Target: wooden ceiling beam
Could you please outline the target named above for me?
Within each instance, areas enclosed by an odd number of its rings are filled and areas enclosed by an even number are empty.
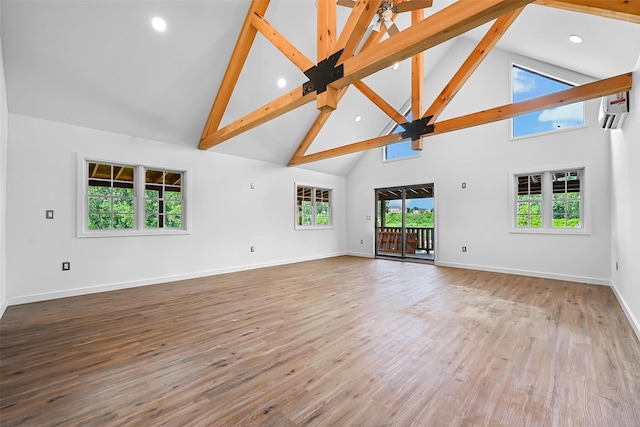
[[[345,60],[344,65],[344,77],[330,84],[338,88],[362,79],[389,66],[442,43],[534,1],[535,0],[459,0],[454,3],[394,36],[378,44],[375,49],[368,50]]]
[[[376,16],[377,10],[381,3],[381,0],[358,0],[355,5],[345,24],[339,37],[335,44],[335,52],[344,49],[344,50],[338,62],[340,64],[354,55],[373,18]]]
[[[412,56],[411,63],[411,114],[412,120],[419,118],[422,111],[422,104],[424,88],[424,51]],[[424,10],[421,9],[411,11],[411,16],[412,26],[416,25],[424,19]],[[421,151],[423,146],[421,138],[412,141],[412,150]]]
[[[536,4],[558,8],[576,12],[586,13],[613,19],[623,20],[635,23],[640,23],[640,1],[636,0],[537,0]]]
[[[509,12],[532,2],[534,0],[458,0],[457,2],[423,20],[419,23],[376,45],[375,49],[362,50],[358,55],[347,58],[344,63],[344,77],[328,85],[336,89],[344,87],[393,64],[446,41]],[[205,150],[309,102],[316,99],[316,92],[304,95],[300,87],[219,130],[212,132],[208,131],[199,144],[199,148]],[[359,19],[368,9],[361,5],[365,0],[358,0],[353,10],[360,9]],[[336,50],[340,50],[340,44],[345,32],[344,29],[336,45]],[[380,0],[372,0],[371,3],[379,5]],[[365,2],[367,6],[373,6],[369,2]],[[220,111],[220,117],[225,110]],[[224,84],[219,93],[223,90]]]
[[[290,163],[296,159],[303,156],[311,145],[331,115],[332,111],[320,111],[314,122],[300,144],[298,148],[290,160]],[[370,34],[362,48],[363,51],[378,43],[385,33],[386,27],[382,26],[381,31]],[[349,87],[348,85],[337,91],[337,103],[339,103]]]
[[[207,150],[231,138],[241,134],[266,122],[282,115],[316,99],[316,92],[311,92],[303,96],[302,89],[298,87],[284,95],[241,118],[218,130],[201,139],[198,149]]]
[[[231,57],[206,123],[201,137],[204,138],[219,127],[221,121],[241,72],[254,40],[257,32],[251,23],[252,16],[257,13],[263,17],[269,4],[269,0],[253,0],[249,8],[247,15],[243,24]]]
[[[529,113],[570,104],[630,90],[632,86],[632,72],[586,84],[562,91],[520,102],[506,105],[435,123],[433,132],[422,136],[428,137],[498,121]],[[326,159],[384,146],[401,140],[401,136],[397,134],[390,134],[375,138],[300,157],[289,165],[293,166]]]
[[[320,62],[328,57],[334,50],[336,30],[336,4],[335,0],[317,0],[317,62]]]
[[[504,15],[498,18],[476,47],[455,74],[442,91],[423,115],[422,117],[433,116],[427,124],[434,124],[440,115],[490,52],[523,10],[525,8],[520,8]]]
[[[331,115],[332,111],[326,111],[328,112],[321,111],[318,115],[313,124],[303,139],[296,151],[292,157],[291,161],[296,158],[303,156],[311,145],[327,121]],[[346,93],[349,87],[348,86],[338,90],[337,97],[338,97],[337,102],[339,103],[342,98]]]
[[[313,61],[307,57],[264,19],[264,17],[256,13],[251,16],[251,25],[257,30],[281,52],[286,57],[303,72],[307,70],[315,65]]]
[[[388,103],[372,89],[362,81],[356,81],[353,85],[366,97],[377,106],[386,114],[393,120],[398,124],[407,122],[406,118],[392,106]]]

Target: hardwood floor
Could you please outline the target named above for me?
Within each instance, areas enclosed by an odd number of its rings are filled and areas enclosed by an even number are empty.
[[[0,322],[1,355],[0,418],[2,426],[113,426],[131,425],[154,426],[383,426],[640,426],[640,345],[611,290],[607,287],[392,261],[343,257],[85,296],[9,307]]]

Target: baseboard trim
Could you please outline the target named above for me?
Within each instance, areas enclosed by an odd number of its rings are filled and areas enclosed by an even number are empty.
[[[434,265],[445,267],[461,268],[466,269],[485,271],[534,277],[583,283],[606,286],[612,286],[609,279],[594,278],[579,276],[566,275],[543,272],[526,270],[513,269],[497,267],[446,262],[440,262],[436,261]]]
[[[8,303],[5,299],[0,306],[0,317],[1,319],[6,310],[8,306]]]
[[[625,300],[619,292],[615,283],[616,282],[611,281],[611,287],[617,299],[632,327],[638,339],[640,340],[640,323],[638,319],[636,319]]]
[[[372,254],[368,253],[352,252],[347,252],[346,256],[347,255],[350,256],[366,258],[375,258]]]
[[[330,258],[347,255],[346,251],[317,256],[296,258],[255,264],[237,266],[197,272],[170,276],[152,278],[127,282],[99,285],[90,287],[70,289],[61,291],[27,295],[16,297],[9,297],[4,305],[10,306],[57,299],[125,289],[197,278],[211,276],[276,266],[308,261]]]

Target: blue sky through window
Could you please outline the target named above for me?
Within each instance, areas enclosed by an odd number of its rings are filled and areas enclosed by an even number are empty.
[[[572,104],[518,116],[513,118],[513,137],[520,137],[584,125],[584,102],[579,102]],[[512,82],[513,103],[568,89],[573,87],[572,85],[540,74],[515,65],[513,65],[513,78]]]
[[[415,151],[411,149],[411,140],[407,140],[387,145],[385,148],[385,161],[401,159],[405,158],[416,157],[420,155],[420,151]],[[401,126],[396,125],[390,133],[399,133],[405,131]],[[411,119],[411,110],[405,116],[409,122]]]

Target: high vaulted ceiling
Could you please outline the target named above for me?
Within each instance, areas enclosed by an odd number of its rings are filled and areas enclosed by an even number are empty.
[[[0,2],[2,47],[10,112],[196,148],[251,2],[247,0],[209,1],[4,1]],[[533,4],[527,6],[499,42],[497,47],[601,79],[632,71],[640,53],[640,36],[640,24]],[[222,120],[222,126],[232,122],[303,84],[308,78],[268,41],[258,33]],[[316,104],[312,102],[211,148],[214,151],[286,165],[318,115]],[[379,136],[390,119],[357,90],[351,89],[346,94],[317,137],[310,153]],[[264,18],[308,58],[316,59],[316,6],[313,0],[271,0]],[[398,71],[387,68],[363,80],[398,111],[404,106],[411,95],[410,59],[402,62]],[[356,153],[302,166],[310,169],[345,175],[360,155]],[[425,76],[455,43],[455,38],[425,52]],[[490,26],[490,22],[457,37],[479,42]],[[160,34],[150,27],[153,16],[162,16],[167,22],[168,30]],[[444,0],[434,0],[434,6],[425,10],[425,17],[437,12],[455,2]],[[352,9],[337,7],[338,35]],[[410,26],[410,14],[400,14],[395,22],[401,30]],[[585,39],[581,45],[570,45],[567,36],[578,33]],[[284,89],[275,85],[280,77],[289,82]],[[356,115],[363,117],[359,123],[353,122]]]

